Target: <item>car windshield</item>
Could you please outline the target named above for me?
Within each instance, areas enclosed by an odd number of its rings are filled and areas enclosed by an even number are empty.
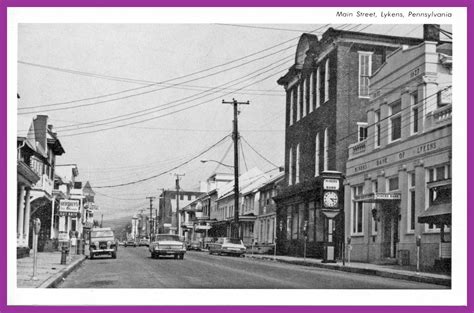
[[[237,244],[241,244],[241,240],[239,239],[232,238],[228,238],[224,240],[226,241],[224,242],[228,243]]]
[[[91,237],[112,237],[114,236],[113,231],[109,230],[105,230],[101,231],[92,231],[91,233]]]
[[[156,241],[180,241],[179,238],[179,236],[175,235],[161,235],[156,237]]]

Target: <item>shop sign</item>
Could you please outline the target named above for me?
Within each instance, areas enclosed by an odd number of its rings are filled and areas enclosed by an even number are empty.
[[[60,200],[59,214],[60,213],[73,213],[77,214],[79,211],[79,200]]]
[[[61,242],[68,242],[69,240],[69,236],[67,232],[60,232],[58,235],[58,241]]]
[[[367,193],[369,194],[365,194],[359,195],[354,197],[354,201],[359,202],[374,203],[380,201],[388,201],[401,200],[401,195],[398,193]]]
[[[338,179],[324,179],[323,182],[323,189],[326,190],[339,190],[340,186],[339,181]]]
[[[401,150],[375,159],[369,158],[372,160],[365,162],[356,164],[347,168],[347,175],[355,174],[369,170],[372,170],[377,168],[390,166],[391,164],[413,158],[417,158],[443,148],[451,145],[449,137],[445,139],[432,140],[431,142],[419,144],[406,149]]]
[[[401,200],[401,195],[398,193],[376,193],[375,196],[375,200]]]

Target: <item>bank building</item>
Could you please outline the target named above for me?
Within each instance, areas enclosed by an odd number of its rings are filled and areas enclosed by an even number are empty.
[[[435,268],[449,271],[451,262],[451,187],[452,123],[451,119],[452,49],[451,43],[441,42],[437,33],[425,35],[425,41],[413,47],[401,47],[389,55],[384,63],[370,78],[370,100],[365,131],[360,132],[359,140],[349,146],[344,191],[345,228],[347,257],[352,261],[394,263],[405,265],[419,265],[422,269]]]

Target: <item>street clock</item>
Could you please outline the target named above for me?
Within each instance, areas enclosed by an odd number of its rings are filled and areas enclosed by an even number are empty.
[[[324,207],[331,208],[337,208],[339,201],[338,193],[333,191],[325,191],[323,197],[323,201]]]

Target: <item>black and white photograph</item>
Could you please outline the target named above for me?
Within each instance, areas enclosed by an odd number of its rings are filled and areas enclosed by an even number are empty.
[[[17,23],[16,77],[17,191],[16,232],[16,289],[49,288],[82,290],[103,289],[195,289],[416,290],[451,289],[456,225],[452,220],[452,191],[458,167],[453,159],[452,109],[455,30],[452,24],[435,22],[387,23],[342,23],[357,10],[331,10],[335,23],[272,23],[210,22],[206,23],[132,22],[74,21]],[[408,14],[377,10],[375,14]]]

